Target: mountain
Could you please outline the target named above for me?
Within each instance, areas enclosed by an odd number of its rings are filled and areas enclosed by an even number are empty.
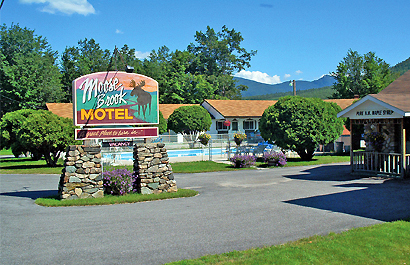
[[[242,97],[246,97],[253,96],[270,94],[293,91],[293,87],[289,85],[291,83],[288,81],[277,84],[273,84],[273,85],[261,83],[254,81],[238,77],[234,77],[235,80],[237,80],[237,85],[244,85],[249,86],[247,90],[242,92]],[[332,86],[335,81],[335,79],[329,75],[325,75],[317,80],[311,81],[296,80],[296,91],[323,87],[328,86]]]
[[[410,57],[404,61],[401,62],[390,68],[391,72],[395,73],[399,73],[397,74],[401,75],[410,70]]]

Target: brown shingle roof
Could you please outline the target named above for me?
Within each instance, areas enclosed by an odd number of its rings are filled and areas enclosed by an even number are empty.
[[[406,112],[410,112],[410,70],[409,70],[393,82],[387,87],[383,90],[377,94],[372,94],[372,96],[390,105],[402,110]]]
[[[278,101],[275,100],[205,100],[226,118],[235,117],[261,117],[265,109],[270,106],[273,105]],[[59,116],[64,117],[73,118],[73,110],[72,103],[46,103],[48,110]],[[182,106],[187,106],[198,105],[200,104],[159,104],[159,108],[162,113],[164,118],[167,119],[172,113],[176,109]],[[324,101],[330,102],[334,102],[344,109],[350,105],[351,105],[354,99],[330,99]]]
[[[53,113],[59,116],[63,117],[67,117],[73,119],[73,108],[72,103],[46,103],[47,109]],[[168,118],[176,108],[183,106],[198,105],[200,104],[159,104],[159,108],[165,119],[169,119]]]
[[[226,118],[235,117],[261,117],[266,108],[270,106],[275,104],[278,100],[206,100],[209,104],[215,108],[218,112]],[[329,102],[333,102],[339,105],[343,109],[349,106],[353,103],[354,99],[327,99],[323,101]]]
[[[168,119],[171,114],[172,114],[174,110],[182,106],[187,106],[198,105],[199,107],[199,104],[159,104],[159,108],[164,118],[164,119]]]
[[[263,115],[264,110],[270,106],[275,104],[278,101],[274,100],[204,100],[207,102],[213,107],[222,115],[227,118],[232,117],[259,117]]]
[[[69,118],[73,119],[73,110],[72,103],[46,103],[47,109],[53,113],[61,117]]]

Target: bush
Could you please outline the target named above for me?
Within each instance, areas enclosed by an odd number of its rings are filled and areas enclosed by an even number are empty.
[[[285,166],[287,163],[286,155],[284,154],[285,153],[272,151],[273,152],[265,152],[263,156],[264,161],[270,166]]]
[[[319,144],[324,145],[335,141],[343,133],[343,118],[337,118],[337,113],[342,110],[337,104],[325,102],[323,100],[315,98],[304,98],[297,96],[287,96],[279,99],[276,103],[265,110],[260,121],[260,126],[261,136],[266,140],[285,150],[291,150],[296,151],[303,161],[307,161],[312,160],[315,150]]]
[[[234,156],[230,158],[230,160],[235,168],[242,168],[249,167],[255,165],[256,159],[256,157],[252,155],[245,155],[235,154]]]
[[[125,169],[117,169],[110,171],[103,172],[103,183],[105,190],[105,194],[120,195],[124,195],[132,192],[136,192],[136,184],[137,176],[134,176],[134,174],[128,170],[124,168]]]

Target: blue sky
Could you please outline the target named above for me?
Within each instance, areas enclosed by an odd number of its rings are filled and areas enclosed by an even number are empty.
[[[138,51],[137,56],[142,57],[151,51],[165,45],[172,51],[177,49],[184,50],[192,42],[196,31],[205,31],[208,25],[217,31],[221,30],[223,25],[240,32],[244,38],[242,46],[248,50],[258,50],[257,55],[251,59],[251,67],[237,75],[265,83],[278,83],[294,79],[299,80],[315,80],[335,69],[350,48],[362,54],[372,51],[392,66],[410,57],[410,0],[345,0],[285,0],[277,1],[263,0],[247,1],[237,0],[233,1],[213,0],[202,1],[192,0],[140,0],[123,0],[117,1],[99,0],[5,0],[0,13],[0,23],[9,26],[13,23],[34,30],[36,34],[46,37],[52,48],[61,54],[66,47],[76,46],[79,40],[94,38],[103,49],[113,50],[115,46],[120,48],[125,44]]]

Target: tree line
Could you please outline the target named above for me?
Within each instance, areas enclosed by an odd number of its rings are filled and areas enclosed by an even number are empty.
[[[72,81],[80,76],[101,71],[124,70],[125,64],[133,67],[135,72],[153,78],[159,82],[159,103],[199,103],[206,99],[239,99],[245,87],[237,84],[233,78],[233,74],[250,66],[251,59],[257,52],[253,50],[248,51],[241,46],[243,39],[241,33],[225,26],[218,32],[208,26],[205,32],[197,31],[194,37],[194,42],[189,44],[185,50],[179,50],[171,51],[166,45],[150,52],[149,58],[141,59],[136,58],[136,49],[124,44],[122,48],[116,49],[117,53],[107,49],[102,49],[94,39],[86,39],[78,41],[78,46],[66,47],[60,58],[44,37],[35,35],[35,31],[12,24],[9,28],[5,24],[1,26],[0,53],[1,116],[8,112],[20,109],[45,109],[45,102],[72,102]]]

